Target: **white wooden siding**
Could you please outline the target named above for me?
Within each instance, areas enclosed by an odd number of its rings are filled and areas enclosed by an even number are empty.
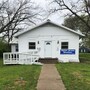
[[[58,27],[51,24],[49,25],[46,24],[46,25],[39,27],[36,28],[36,29],[23,34],[24,35],[20,35],[18,38],[19,48],[19,52],[28,52],[32,51],[28,48],[28,44],[31,40],[32,41],[36,42],[36,49],[34,50],[39,50],[39,54],[41,58],[45,58],[44,49],[44,42],[47,41],[52,41],[52,48],[53,46],[52,51],[52,58],[56,58],[56,57],[61,61],[66,62],[70,61],[74,61],[78,62],[80,60],[78,59],[79,51],[78,53],[79,47],[79,37],[78,35],[71,32]],[[63,42],[64,40],[65,42],[68,41],[69,43],[69,49],[74,49],[76,50],[76,54],[74,55],[61,55],[60,52],[61,46],[61,42]],[[59,41],[59,44],[57,44],[57,41]],[[39,40],[39,44],[37,43]]]

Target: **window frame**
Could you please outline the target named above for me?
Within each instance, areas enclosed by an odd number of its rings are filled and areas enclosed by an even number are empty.
[[[64,42],[66,41],[63,42],[62,40],[61,45],[61,49],[68,49],[69,47],[69,42],[68,41]]]
[[[28,46],[29,50],[35,50],[36,48],[36,42],[33,41],[33,42],[28,42]],[[31,45],[29,44],[31,43]]]

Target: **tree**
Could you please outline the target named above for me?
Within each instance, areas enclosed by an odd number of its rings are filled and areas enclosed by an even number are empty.
[[[68,15],[65,16],[69,15],[67,16],[75,16],[84,23],[87,28],[86,32],[86,36],[87,34],[90,30],[90,22],[89,24],[90,20],[90,0],[78,0],[75,2],[72,1],[74,0],[69,0],[68,2],[64,2],[67,0],[53,0],[54,4],[56,4],[56,8],[54,8],[52,12],[61,11],[62,10],[70,12],[66,14]],[[85,15],[85,17],[82,18],[81,15]],[[86,18],[86,14],[88,17]]]
[[[73,16],[72,17],[68,17],[64,19],[64,23],[61,25],[63,25],[74,30],[78,30],[77,29],[81,30],[79,26],[81,26],[77,24],[80,24],[80,21],[77,17]]]
[[[86,23],[84,23],[79,19],[75,16],[70,16],[72,17],[68,17],[64,19],[64,21],[63,25],[70,28],[74,30],[79,30],[83,33],[85,33],[87,30],[87,26],[84,24]],[[82,19],[86,19],[88,16],[82,15],[80,16]],[[85,18],[85,17],[86,17],[86,18]]]
[[[82,34],[83,32],[84,34],[87,29],[87,25],[86,27],[85,24],[79,19],[75,16],[71,16],[71,17],[66,18],[64,21],[63,25],[70,28],[74,30],[81,30]],[[83,40],[82,43],[83,45],[90,48],[90,34],[86,34],[88,35],[86,36],[81,40]],[[80,17],[82,18],[86,16],[82,15]],[[87,15],[86,18],[88,17]]]
[[[35,20],[40,18],[36,17],[40,14],[40,9],[37,5],[36,7],[33,2],[30,1],[32,0],[15,0],[11,1],[7,0],[8,1],[2,1],[0,4],[0,35],[1,33],[4,38],[7,37],[8,39],[8,44],[10,40],[12,40],[14,34],[15,34],[19,31],[25,29],[26,26],[30,26],[32,22],[34,24],[35,24]]]

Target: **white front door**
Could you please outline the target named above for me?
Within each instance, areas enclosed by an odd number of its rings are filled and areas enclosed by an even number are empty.
[[[45,53],[45,57],[52,57],[52,41],[45,41],[44,51]]]

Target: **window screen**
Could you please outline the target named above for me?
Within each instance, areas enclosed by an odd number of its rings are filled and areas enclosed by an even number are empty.
[[[61,49],[68,49],[68,42],[61,42]]]
[[[29,42],[29,49],[36,49],[36,43],[34,42]]]

